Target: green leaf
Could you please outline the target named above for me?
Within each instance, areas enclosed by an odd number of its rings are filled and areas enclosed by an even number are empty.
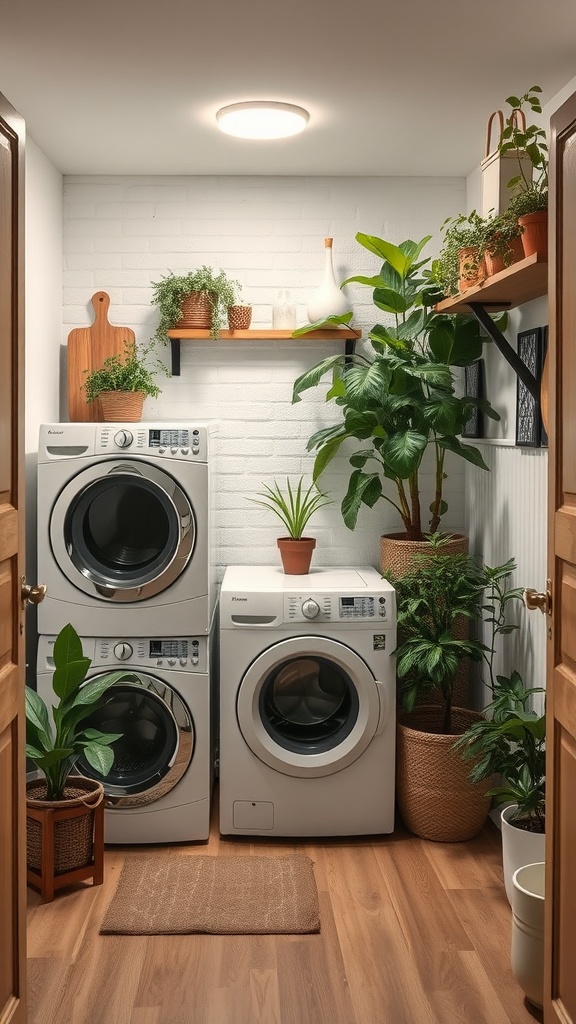
[[[353,311],[349,311],[344,314],[328,316],[308,324],[296,329],[292,333],[292,337],[299,337],[315,330],[335,328],[341,326],[349,326],[353,315]]]
[[[411,304],[409,300],[400,293],[390,289],[378,288],[374,291],[373,300],[376,306],[382,310],[389,313],[401,315],[409,309]]]
[[[34,736],[29,738],[39,741],[42,747],[46,750],[50,749],[53,745],[52,732],[50,725],[47,707],[41,697],[31,687],[25,686],[25,711],[27,723],[34,729]]]
[[[342,502],[341,511],[345,525],[351,530],[355,528],[359,511],[362,504],[372,508],[382,494],[382,484],[378,474],[366,474],[357,469],[350,477],[348,491]]]
[[[80,639],[76,631],[72,625],[69,623],[62,628],[55,641],[53,651],[53,659],[56,668],[65,667],[71,662],[75,662],[80,661],[83,657],[83,652]]]
[[[393,268],[403,281],[409,265],[409,261],[400,248],[378,237],[360,233],[356,233],[356,240],[365,248],[381,258],[389,262]]]
[[[295,382],[293,387],[292,404],[302,400],[300,396],[302,392],[318,385],[323,376],[334,369],[335,367],[344,365],[344,357],[339,355],[329,357],[303,373]]]
[[[387,465],[395,476],[401,479],[407,479],[419,465],[427,445],[427,437],[415,430],[408,430],[390,435],[383,449],[383,456]]]
[[[316,482],[324,471],[327,466],[334,458],[337,454],[341,445],[347,436],[346,432],[341,434],[328,441],[326,441],[316,456],[313,469],[313,481]]]
[[[104,777],[108,774],[114,762],[114,752],[110,747],[93,742],[85,746],[83,752],[84,756],[90,765]]]
[[[66,701],[79,690],[86,677],[91,662],[89,658],[81,658],[66,664],[61,664],[54,669],[52,684],[54,691],[61,701]]]
[[[463,458],[471,464],[483,469],[489,470],[479,450],[470,445],[465,445],[460,442],[454,437],[443,436],[437,439],[439,445],[443,448],[451,451]]]

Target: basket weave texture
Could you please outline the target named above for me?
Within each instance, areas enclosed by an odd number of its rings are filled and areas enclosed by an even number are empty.
[[[468,537],[456,533],[438,549],[432,549],[428,541],[406,540],[404,533],[382,535],[380,539],[380,569],[385,577],[387,572],[400,577],[411,571],[414,566],[423,563],[420,561],[415,563],[413,558],[417,555],[432,554],[432,550],[439,554],[459,554],[468,552]]]
[[[396,796],[401,816],[408,829],[422,838],[435,841],[458,842],[470,839],[477,835],[486,820],[490,806],[490,798],[484,795],[490,787],[490,780],[475,785],[470,782],[469,775],[473,762],[463,760],[459,752],[452,749],[453,743],[471,724],[482,717],[478,712],[460,708],[453,708],[453,735],[440,734],[441,708],[429,706],[419,706],[408,716],[400,717],[397,730]]]
[[[100,393],[99,397],[104,422],[140,422],[142,415],[144,396],[144,392],[132,392],[111,391]]]
[[[212,309],[217,301],[217,294],[213,292],[196,292],[191,293],[182,300],[180,307],[181,314],[179,320],[175,325],[175,329],[204,329],[209,330],[211,327]]]
[[[228,307],[227,313],[229,330],[246,330],[250,327],[252,316],[252,306],[245,306],[236,305]]]
[[[59,801],[45,801],[46,785],[43,781],[27,783],[26,794],[27,805],[36,810],[51,809],[54,813],[53,825],[54,831],[54,860],[55,874],[59,874],[89,865],[93,857],[93,845],[94,811],[104,798],[104,790],[102,785],[94,780],[75,778],[73,783],[65,786],[66,799]],[[40,821],[27,815],[27,865],[35,870],[40,870],[42,863],[42,827]],[[78,808],[78,815],[74,817],[58,820],[58,811],[66,811],[72,808]]]

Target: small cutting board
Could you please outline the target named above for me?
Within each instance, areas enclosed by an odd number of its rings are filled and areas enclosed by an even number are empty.
[[[113,355],[125,356],[125,342],[135,342],[135,332],[130,328],[111,325],[108,320],[110,297],[105,291],[98,291],[91,297],[95,315],[94,323],[89,327],[73,329],[68,335],[67,350],[68,411],[70,422],[97,422],[102,420],[98,399],[88,404],[82,385],[85,379],[85,372],[101,367],[105,359]]]

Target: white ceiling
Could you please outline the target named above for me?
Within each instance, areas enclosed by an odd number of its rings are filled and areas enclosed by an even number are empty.
[[[223,0],[202,4],[187,0],[8,0],[0,5],[0,90],[26,119],[28,133],[58,169],[67,174],[465,175],[478,165],[483,154],[487,116],[512,93],[523,93],[534,84],[541,84],[546,102],[576,74],[576,6],[573,0],[271,0]],[[221,105],[250,98],[278,99],[307,107],[311,115],[308,130],[296,138],[268,142],[236,140],[218,133],[213,114]]]

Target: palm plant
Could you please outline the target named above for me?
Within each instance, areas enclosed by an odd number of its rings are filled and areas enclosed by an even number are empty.
[[[320,491],[313,482],[305,492],[303,488],[303,477],[300,477],[294,489],[287,476],[285,494],[275,479],[273,486],[265,484],[259,498],[251,498],[250,500],[271,510],[277,515],[285,526],[291,539],[298,540],[302,538],[305,526],[317,509],[333,502],[328,496]]]
[[[341,507],[344,524],[354,530],[362,504],[372,509],[380,498],[395,509],[403,523],[406,539],[423,540],[424,532],[436,532],[448,507],[443,492],[446,471],[445,460],[448,451],[483,469],[487,467],[478,449],[462,443],[459,436],[475,407],[494,418],[499,418],[487,401],[458,394],[453,368],[469,365],[481,357],[483,341],[477,322],[469,315],[444,316],[433,311],[431,305],[441,297],[437,286],[431,288],[427,259],[419,260],[430,235],[417,243],[409,239],[397,246],[382,239],[358,233],[357,242],[384,261],[375,277],[353,276],[343,283],[358,282],[373,289],[373,303],[393,321],[377,325],[369,332],[372,354],[333,355],[298,377],[293,388],[293,402],[300,401],[304,391],[317,386],[327,374],[333,378],[325,400],[334,402],[339,414],[339,423],[312,434],[306,448],[317,451],[312,478],[317,480],[347,440],[353,439],[362,445],[348,460],[353,468]],[[422,522],[420,475],[422,462],[428,449],[433,451],[435,488],[427,531]],[[330,324],[350,322],[351,314],[330,318]],[[386,482],[391,481],[397,490],[395,498],[389,495]]]

